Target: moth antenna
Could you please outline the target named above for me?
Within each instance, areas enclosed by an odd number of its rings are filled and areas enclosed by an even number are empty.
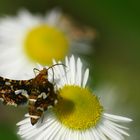
[[[46,70],[50,70],[48,69],[53,68],[55,66],[60,65],[64,65],[62,66],[66,67],[66,65],[62,63],[59,63],[55,64],[51,66]]]
[[[53,67],[57,66],[58,65],[64,65],[62,66],[66,67],[66,65],[62,63],[59,63],[55,64],[51,66],[47,69],[48,71],[51,67],[53,74],[53,83],[54,81],[54,71]]]
[[[36,72],[35,71],[41,72],[40,71],[40,70],[36,68],[34,68],[33,71],[36,77]]]

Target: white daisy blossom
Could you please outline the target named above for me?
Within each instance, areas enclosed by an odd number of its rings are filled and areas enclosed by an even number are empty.
[[[26,140],[109,140],[107,139],[114,140],[124,140],[124,136],[129,136],[129,135],[126,131],[128,128],[120,124],[121,123],[127,123],[132,121],[131,119],[124,117],[110,114],[102,112],[101,117],[99,121],[95,126],[81,130],[78,130],[72,129],[65,125],[60,122],[53,110],[49,110],[45,112],[43,119],[39,121],[36,125],[32,126],[30,120],[30,116],[27,114],[25,119],[21,121],[17,124],[19,126],[19,130],[18,133],[21,137],[22,138]],[[89,68],[84,71],[83,70],[83,65],[79,57],[76,61],[73,55],[70,59],[66,58],[65,61],[66,68],[60,65],[54,67],[54,76],[56,84],[58,89],[61,88],[65,87],[65,85],[72,85],[84,88],[86,87],[87,82],[89,75]],[[49,75],[49,79],[52,80],[52,73],[50,70]],[[56,64],[55,60],[53,64]]]
[[[129,122],[132,120],[124,117],[113,115],[112,115],[105,113],[103,114],[101,122],[94,128],[91,128],[87,130],[83,131],[76,131],[69,129],[61,124],[60,122],[56,120],[55,115],[51,112],[46,112],[44,119],[43,117],[43,122],[39,122],[37,125],[33,126],[31,125],[29,115],[26,115],[27,118],[17,124],[19,126],[19,130],[18,133],[21,137],[22,138],[29,140],[68,140],[87,140],[88,137],[88,140],[108,140],[107,137],[111,140],[123,140],[124,138],[123,134],[124,135],[129,136],[129,134],[125,131],[129,129],[128,128],[121,125],[119,123],[125,122]]]
[[[56,48],[59,49],[60,53],[59,58],[64,56],[66,50],[67,52],[67,43],[69,47],[68,52],[69,53],[73,52],[82,53],[86,53],[90,52],[91,47],[90,42],[88,39],[92,36],[87,30],[87,36],[81,35],[81,36],[76,35],[79,37],[78,40],[74,39],[74,35],[72,34],[74,30],[66,21],[70,22],[63,16],[63,15],[60,10],[56,9],[50,11],[47,15],[43,17],[39,15],[33,15],[27,11],[26,10],[20,11],[16,17],[12,17],[8,16],[2,18],[1,16],[0,21],[0,67],[0,74],[1,76],[13,79],[28,79],[33,77],[34,76],[33,69],[36,65],[36,62],[40,63],[39,61],[43,61],[43,65],[48,65],[47,58],[49,59],[49,56],[43,60],[43,58],[40,59],[41,56],[44,57],[41,53],[44,53],[45,56],[50,55],[52,53],[47,54],[47,53],[49,49],[43,50],[40,52],[41,46],[41,42],[38,42],[40,48],[35,52],[39,54],[39,57],[37,54],[37,58],[33,62],[28,56],[27,52],[25,52],[25,48],[27,41],[27,37],[29,42],[29,39],[32,47],[33,44],[36,40],[36,38],[39,38],[40,33],[44,35],[44,34],[47,35],[41,29],[45,29],[49,32],[48,34],[52,33],[52,36],[55,36],[55,41],[51,41],[54,43],[50,44],[49,44],[51,48],[55,46],[58,46],[58,43],[60,43],[59,47],[60,46],[64,46],[64,50],[64,52],[60,52],[63,50],[63,48]],[[34,46],[29,50],[32,51],[28,53],[32,53],[35,47]],[[47,36],[47,38],[51,40],[54,38],[49,38],[51,36]],[[56,51],[56,55],[58,53],[57,49]],[[29,32],[30,33],[30,40],[29,38]],[[54,59],[55,57],[55,53],[53,57]],[[52,59],[48,61],[52,62]],[[57,39],[56,34],[58,37],[58,41]],[[31,35],[31,33],[34,34],[34,35]],[[55,52],[55,49],[52,51]],[[35,36],[36,32],[37,36]],[[57,45],[55,43],[56,40]],[[83,40],[86,39],[86,41]],[[40,36],[43,37],[45,36]],[[38,40],[41,41],[43,40]],[[29,56],[32,57],[34,56]],[[61,60],[63,59],[58,59]]]

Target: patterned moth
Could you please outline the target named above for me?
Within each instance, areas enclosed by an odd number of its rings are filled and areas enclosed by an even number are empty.
[[[62,64],[56,64],[54,65],[53,65],[47,69],[48,68],[43,68],[35,78],[27,80],[14,80],[6,79],[2,77],[0,77],[0,98],[3,102],[3,104],[8,105],[13,105],[18,106],[27,103],[28,105],[28,109],[32,125],[36,124],[43,114],[43,112],[47,110],[49,106],[54,106],[57,100],[57,94],[55,90],[54,89],[54,84],[49,81],[48,78],[48,69],[52,68],[57,65],[64,65]]]

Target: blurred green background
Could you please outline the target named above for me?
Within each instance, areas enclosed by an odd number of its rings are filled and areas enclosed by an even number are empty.
[[[110,1],[79,0],[18,0],[0,0],[0,16],[7,15],[16,14],[20,8],[25,8],[29,10],[34,13],[46,13],[46,11],[52,8],[57,6],[61,8],[65,13],[69,14],[80,22],[85,24],[91,26],[97,30],[97,35],[96,39],[93,44],[94,46],[94,50],[91,56],[84,56],[90,63],[90,70],[91,68],[90,75],[91,85],[95,91],[107,86],[105,89],[104,95],[100,95],[102,99],[102,97],[108,102],[113,102],[112,106],[107,106],[108,112],[132,118],[133,122],[129,125],[130,129],[130,135],[132,136],[125,138],[128,140],[139,140],[140,120],[139,101],[140,103],[140,73],[140,24],[140,1]],[[23,116],[27,110],[26,108],[22,107],[17,108],[4,106],[0,105],[0,140],[16,140],[19,138],[16,134],[17,128],[15,124],[23,118]],[[115,92],[107,92],[107,89],[113,88],[115,87]]]

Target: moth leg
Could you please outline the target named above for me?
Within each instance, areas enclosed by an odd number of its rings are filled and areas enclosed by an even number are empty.
[[[41,119],[41,123],[43,123],[44,118],[44,114],[43,112]]]

